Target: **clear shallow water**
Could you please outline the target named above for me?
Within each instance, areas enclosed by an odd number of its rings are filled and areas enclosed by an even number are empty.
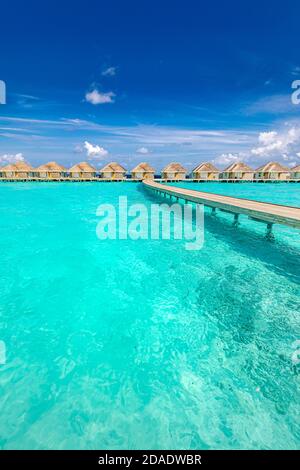
[[[56,448],[60,449],[79,448],[298,448],[300,437],[299,368],[291,360],[293,342],[300,338],[300,261],[299,232],[281,227],[275,228],[276,242],[265,241],[263,225],[243,219],[240,228],[233,228],[230,216],[225,214],[212,217],[207,210],[205,221],[205,245],[201,251],[186,251],[182,241],[99,241],[95,233],[98,220],[95,214],[99,203],[117,203],[119,195],[127,195],[130,202],[159,202],[136,184],[0,183],[0,340],[6,341],[7,363],[0,366],[0,448]],[[254,195],[254,184],[213,185],[196,185],[197,189],[245,197],[299,205],[299,185],[260,185]]]

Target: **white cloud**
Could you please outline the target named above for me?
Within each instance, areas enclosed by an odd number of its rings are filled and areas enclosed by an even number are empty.
[[[276,131],[271,131],[267,132],[260,132],[258,141],[265,145],[271,144],[274,140],[278,134]]]
[[[74,118],[61,118],[57,120],[28,119],[27,118],[0,116],[0,125],[6,125],[6,121],[16,124],[22,124],[22,127],[28,126],[28,133],[33,128],[37,132],[44,129],[57,128],[75,129],[78,131],[92,131],[103,136],[109,135],[123,144],[125,140],[134,144],[135,148],[141,146],[148,146],[188,145],[192,146],[195,152],[201,147],[204,151],[211,145],[214,151],[218,151],[227,150],[229,145],[236,147],[254,145],[256,137],[256,132],[252,131],[243,131],[234,129],[230,130],[210,130],[198,129],[200,130],[153,125],[119,126],[108,126],[91,121]]]
[[[115,76],[116,74],[116,72],[117,68],[112,66],[110,67],[109,67],[104,70],[103,69],[102,76]]]
[[[84,147],[87,152],[87,157],[90,158],[99,159],[103,158],[108,155],[108,151],[104,148],[99,146],[100,145],[94,145],[90,143],[87,141],[84,142]]]
[[[94,105],[110,103],[113,103],[114,101],[115,94],[112,92],[103,93],[99,92],[96,88],[93,91],[86,93],[85,97],[86,101]]]
[[[5,154],[1,156],[0,157],[0,163],[5,165],[8,164],[13,164],[15,163],[24,161],[24,158],[22,153],[19,153],[15,154]]]
[[[292,164],[300,158],[300,127],[299,123],[292,122],[286,123],[285,127],[277,131],[274,130],[262,132],[257,136],[258,145],[235,153],[222,153],[217,157],[212,160],[217,165],[227,165],[239,161],[243,161],[248,163],[251,165],[273,159],[287,163]]]
[[[280,132],[275,131],[265,132],[260,133],[258,140],[261,145],[251,149],[251,154],[263,159],[276,157],[288,161],[295,158],[295,153],[298,157],[297,151],[300,145],[300,127],[293,126]]]
[[[252,154],[258,156],[267,157],[270,155],[274,154],[274,152],[279,151],[282,147],[283,143],[280,141],[276,141],[271,144],[259,147],[254,148],[251,150]]]
[[[219,165],[225,165],[227,166],[231,164],[242,160],[243,158],[243,154],[224,153],[220,155],[213,160],[214,164]]]
[[[149,153],[149,149],[145,147],[142,147],[138,148],[136,152],[140,154],[147,154]]]

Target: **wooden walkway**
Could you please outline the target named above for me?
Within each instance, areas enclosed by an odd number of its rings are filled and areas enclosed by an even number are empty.
[[[214,193],[204,192],[161,184],[154,181],[143,181],[144,186],[162,195],[176,198],[191,202],[202,204],[206,206],[211,207],[214,212],[217,209],[234,214],[234,219],[237,223],[239,214],[243,214],[255,220],[266,223],[268,227],[268,232],[270,235],[273,223],[300,229],[300,208],[257,201],[220,195]]]

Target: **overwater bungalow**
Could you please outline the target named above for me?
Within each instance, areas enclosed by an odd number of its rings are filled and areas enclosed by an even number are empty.
[[[168,164],[162,171],[161,175],[162,179],[171,180],[184,180],[186,177],[187,171],[181,164],[176,162],[171,162],[173,163]]]
[[[15,176],[16,168],[14,164],[8,164],[1,168],[1,177],[4,178],[15,178]]]
[[[33,171],[33,167],[25,162],[17,162],[14,164],[15,170],[15,177],[21,179],[27,179],[32,177]]]
[[[72,179],[92,179],[96,177],[96,170],[93,166],[86,162],[79,162],[81,163],[75,165],[71,167],[68,171],[69,174]]]
[[[290,174],[290,179],[295,180],[299,180],[300,182],[300,165],[298,165],[296,166],[292,168],[291,167]]]
[[[111,162],[106,165],[100,170],[100,177],[107,180],[124,180],[126,176],[126,169],[122,166],[116,162]]]
[[[66,175],[66,168],[53,161],[45,164],[41,165],[34,170],[34,176],[38,178],[45,179],[53,179],[57,180],[64,178]]]
[[[196,180],[217,180],[219,177],[220,172],[212,163],[208,162],[204,162],[196,166],[192,171],[192,178]]]
[[[143,163],[140,163],[131,171],[132,179],[139,180],[149,179],[153,179],[154,177],[155,170],[147,163],[145,162],[141,162]]]
[[[271,161],[260,167],[256,169],[254,175],[254,179],[259,180],[285,180],[289,179],[290,175],[291,169],[282,165],[279,163]]]
[[[248,165],[243,162],[237,162],[231,164],[220,173],[220,179],[231,180],[253,180],[254,171]]]

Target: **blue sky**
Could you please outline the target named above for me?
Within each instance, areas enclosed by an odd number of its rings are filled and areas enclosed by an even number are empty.
[[[7,83],[7,105],[0,105],[0,164],[20,157],[34,164],[55,160],[67,165],[87,159],[98,167],[115,159],[130,169],[138,161],[150,161],[158,170],[168,161],[180,161],[189,168],[202,161],[210,160],[222,168],[232,161],[243,160],[255,167],[263,161],[275,159],[290,165],[300,162],[300,107],[291,103],[292,81],[300,78],[299,25],[300,4],[296,1],[207,2],[197,1],[102,1],[68,2],[64,0],[48,2],[12,0],[1,5],[0,54],[0,79]]]

